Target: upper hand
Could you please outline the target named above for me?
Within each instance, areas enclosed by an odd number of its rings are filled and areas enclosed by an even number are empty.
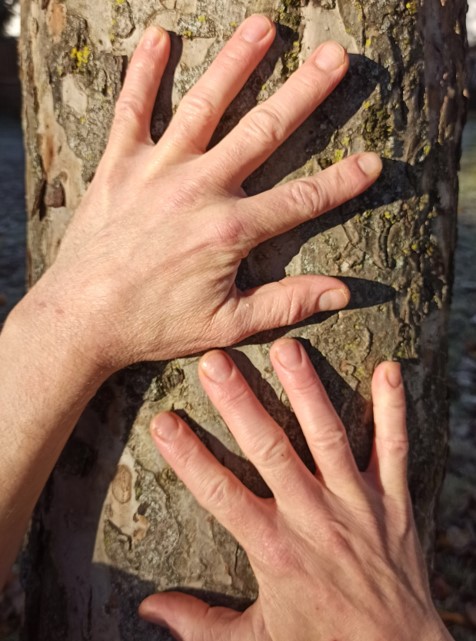
[[[274,96],[248,113],[233,131],[212,149],[206,151],[219,120],[274,40],[274,25],[262,16],[251,17],[240,27],[199,82],[184,97],[167,131],[156,145],[150,138],[150,120],[157,91],[168,59],[170,44],[167,32],[154,28],[148,29],[130,63],[123,90],[119,98],[108,146],[93,180],[63,240],[56,262],[32,293],[38,309],[45,304],[54,308],[55,318],[69,319],[75,334],[102,365],[113,370],[136,361],[172,358],[209,347],[229,345],[259,331],[294,323],[319,311],[344,307],[349,299],[347,288],[337,279],[320,276],[299,276],[241,293],[234,284],[239,263],[255,245],[330,209],[359,194],[374,182],[382,167],[376,154],[357,154],[312,177],[303,178],[247,199],[240,185],[313,112],[343,78],[349,65],[345,50],[335,43],[322,44]],[[258,41],[250,42],[250,31],[262,30]]]
[[[424,564],[413,518],[406,478],[408,444],[406,431],[404,391],[398,363],[383,363],[375,371],[372,388],[375,429],[374,446],[368,470],[361,474],[357,468],[342,424],[336,414],[301,344],[288,338],[275,343],[271,352],[272,364],[290,400],[318,470],[314,475],[303,465],[284,432],[258,402],[235,365],[223,352],[211,352],[201,359],[199,369],[202,385],[248,458],[254,464],[274,495],[274,499],[259,499],[218,462],[181,419],[170,413],[159,415],[152,423],[152,435],[159,450],[203,507],[213,514],[235,537],[246,552],[259,584],[259,599],[243,613],[220,607],[211,608],[196,598],[173,592],[151,596],[142,603],[140,613],[145,619],[167,626],[180,641],[329,641],[336,638],[351,641],[436,641],[449,638],[432,604]]]

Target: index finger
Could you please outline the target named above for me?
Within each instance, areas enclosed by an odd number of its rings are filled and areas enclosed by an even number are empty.
[[[115,107],[115,112],[108,147],[118,146],[120,153],[138,144],[152,144],[150,132],[152,113],[157,94],[168,60],[170,49],[170,39],[168,33],[159,27],[152,26],[146,30],[130,61],[123,86]]]

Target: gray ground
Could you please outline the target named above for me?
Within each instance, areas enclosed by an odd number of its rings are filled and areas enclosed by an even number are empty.
[[[23,179],[24,169],[24,159],[21,135],[21,127],[18,121],[0,116],[0,325],[8,312],[24,293],[25,281],[25,216]]]
[[[450,435],[450,455],[445,483],[441,497],[438,518],[438,537],[433,590],[444,619],[450,624],[450,628],[457,641],[476,641],[476,264],[476,114],[472,114],[465,129],[463,158],[460,176],[460,197],[458,242],[456,257],[453,301],[449,332],[450,344],[450,356],[449,363],[451,403]]]
[[[432,585],[439,609],[457,641],[476,641],[476,356],[476,114],[470,120],[465,132],[465,148],[461,177],[461,196],[455,288],[450,331],[450,386],[452,397],[451,424],[451,451],[447,476],[440,503],[436,561]],[[23,195],[23,157],[20,125],[15,121],[0,118],[0,326],[8,311],[24,293],[25,269],[25,230]],[[4,597],[0,597],[0,641],[16,641],[22,596],[16,574],[12,574],[11,580]]]

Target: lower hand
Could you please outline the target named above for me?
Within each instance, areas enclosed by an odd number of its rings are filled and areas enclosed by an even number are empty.
[[[238,290],[234,281],[241,260],[259,243],[335,207],[370,187],[381,171],[381,162],[375,154],[362,153],[348,158],[313,177],[299,179],[247,199],[240,185],[326,98],[346,74],[349,58],[341,46],[332,42],[321,45],[274,96],[248,113],[231,133],[209,151],[208,146],[218,122],[274,39],[274,25],[264,16],[251,16],[237,31],[202,78],[184,98],[165,135],[154,145],[149,134],[154,101],[168,59],[170,44],[166,31],[150,28],[132,58],[116,112],[107,149],[93,181],[64,238],[56,262],[27,297],[29,318],[50,309],[53,322],[61,322],[104,369],[114,370],[137,361],[165,359],[233,343],[259,331],[298,322],[320,310],[340,309],[348,303],[348,289],[337,279],[314,275],[289,278],[244,292]]]
[[[357,468],[342,424],[334,410],[301,344],[288,338],[275,343],[271,352],[272,364],[290,400],[318,469],[313,475],[302,463],[282,430],[264,410],[229,357],[216,351],[203,356],[199,368],[202,385],[241,447],[273,492],[274,499],[260,499],[243,486],[235,476],[219,463],[178,416],[168,413],[157,416],[151,426],[156,446],[203,507],[213,514],[235,537],[247,553],[259,585],[259,599],[243,613],[220,607],[210,607],[194,597],[172,592],[151,596],[141,604],[140,614],[149,621],[168,627],[178,640],[192,641],[328,641],[335,638],[350,641],[435,641],[449,638],[432,604],[422,554],[414,524],[406,477],[408,445],[406,430],[404,391],[398,363],[383,363],[375,370],[372,387],[375,428],[374,446],[368,470],[361,474]]]

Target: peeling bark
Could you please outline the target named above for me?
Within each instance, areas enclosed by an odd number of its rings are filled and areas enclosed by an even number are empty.
[[[172,61],[157,104],[152,134],[159,137],[184,93],[202,73],[235,28],[249,13],[263,12],[279,23],[277,42],[223,120],[216,137],[223,136],[251,106],[269,97],[320,41],[333,37],[349,48],[352,70],[337,91],[244,186],[250,195],[291,177],[314,173],[358,150],[376,150],[386,159],[383,177],[370,192],[324,217],[258,247],[241,266],[239,286],[248,287],[288,275],[322,272],[347,279],[354,299],[347,311],[319,316],[286,332],[302,339],[345,422],[359,466],[365,467],[370,448],[369,381],[375,365],[383,359],[401,359],[408,391],[411,446],[410,482],[420,534],[426,553],[430,553],[435,502],[444,471],[447,446],[446,337],[456,223],[457,169],[464,112],[465,1],[404,0],[207,0],[23,0],[21,53],[24,99],[24,125],[27,155],[27,194],[31,284],[35,282],[54,259],[63,234],[103,152],[128,59],[145,27],[156,22],[175,33]],[[25,638],[32,641],[162,639],[169,637],[138,621],[135,611],[140,599],[153,591],[177,587],[206,595],[212,601],[241,606],[256,596],[256,584],[244,553],[223,529],[198,507],[153,448],[148,435],[148,422],[157,411],[172,408],[183,413],[216,456],[261,495],[268,490],[242,455],[199,387],[194,358],[130,367],[106,383],[86,411],[49,482],[33,519],[27,565],[29,569]],[[269,410],[285,428],[305,460],[309,457],[287,400],[268,363],[269,344],[284,331],[255,336],[230,351]]]

